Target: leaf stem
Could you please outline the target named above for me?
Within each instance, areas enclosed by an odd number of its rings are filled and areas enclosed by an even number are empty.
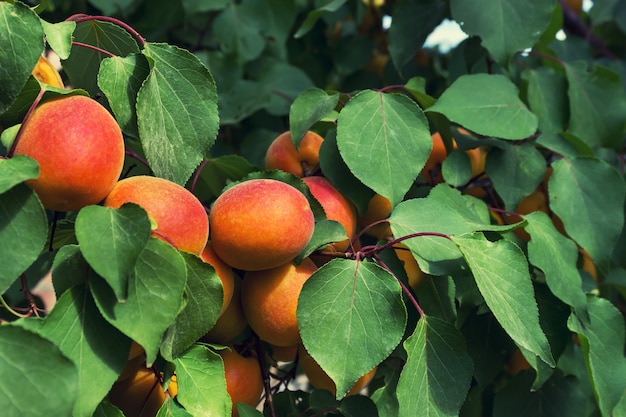
[[[269,410],[271,417],[277,417],[273,401],[273,396],[271,390],[270,375],[265,362],[265,352],[262,345],[259,337],[254,333],[254,344],[257,356],[257,360],[261,370],[263,378],[263,382],[265,394],[265,402]]]
[[[115,57],[116,55],[108,51],[93,45],[88,44],[80,42],[72,41],[72,45],[83,47],[87,49],[90,49],[108,56],[109,57]]]
[[[195,175],[194,175],[190,189],[190,190],[193,194],[198,180],[202,171],[206,165],[209,161],[208,157],[207,159],[204,159],[196,171]]]
[[[76,22],[77,24],[82,22],[94,20],[100,21],[104,21],[108,22],[113,23],[121,27],[131,34],[135,38],[136,38],[141,45],[145,47],[146,41],[135,29],[134,30],[131,26],[116,18],[111,17],[107,16],[102,16],[98,15],[94,16],[81,14],[77,14],[69,17],[66,21],[72,20]]]
[[[29,288],[27,278],[24,273],[20,276],[21,284],[22,284],[21,291],[23,292],[26,299],[29,305],[31,311],[36,317],[40,317],[39,314],[37,305],[34,297]]]
[[[25,318],[30,317],[31,314],[23,314],[18,312],[8,305],[6,301],[2,295],[0,295],[0,305],[1,305],[8,311],[13,315],[20,318]]]
[[[374,258],[378,264],[386,270],[395,277],[397,281],[400,285],[404,294],[408,297],[412,304],[416,309],[422,318],[425,314],[423,310],[411,292],[407,287],[393,272],[377,254],[374,257]]]

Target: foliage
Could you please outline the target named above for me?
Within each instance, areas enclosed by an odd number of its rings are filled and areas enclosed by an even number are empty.
[[[277,134],[290,129],[296,145],[309,128],[326,137],[320,153],[320,171],[364,214],[372,196],[379,193],[392,203],[389,225],[394,236],[378,240],[361,228],[348,250],[318,269],[303,287],[296,313],[304,346],[337,385],[337,397],[311,387],[287,385],[299,371],[297,363],[270,369],[272,348],[247,329],[232,346],[257,353],[266,383],[260,406],[265,416],[514,416],[626,416],[626,365],[625,356],[626,260],[624,156],[626,108],[625,0],[595,0],[589,10],[578,14],[568,1],[542,0],[256,1],[45,0],[36,6],[16,1],[0,1],[0,132],[0,284],[1,293],[0,368],[6,382],[0,402],[4,415],[121,416],[106,394],[123,370],[132,341],[140,345],[166,388],[175,369],[180,394],[164,403],[158,415],[223,415],[231,412],[218,345],[203,343],[202,336],[217,322],[222,291],[214,268],[150,236],[146,212],[131,204],[116,210],[95,205],[70,213],[47,212],[25,182],[40,175],[35,160],[11,155],[12,143],[32,104],[63,94],[88,94],[108,107],[124,132],[127,154],[124,175],[152,174],[190,188],[207,208],[231,183],[250,178],[275,178],[303,186],[283,173],[263,172],[265,151]],[[44,50],[60,56],[65,90],[42,84],[30,73]],[[449,50],[424,43],[437,26],[447,19],[458,22],[469,36]],[[435,131],[442,135],[450,156],[439,169],[445,181],[434,185],[423,174]],[[405,268],[392,249],[400,241],[409,249],[427,278],[419,287],[409,287]],[[30,292],[33,286],[50,269],[58,302],[49,310]],[[337,240],[337,228],[317,212],[314,244],[304,256]],[[376,366],[376,376],[362,395],[343,397],[357,379]],[[453,139],[461,151],[480,149],[487,157],[476,175],[464,152],[453,151]],[[538,189],[546,205],[524,213],[517,207]],[[239,416],[261,416],[254,408],[241,404]],[[514,369],[521,351],[522,371]]]

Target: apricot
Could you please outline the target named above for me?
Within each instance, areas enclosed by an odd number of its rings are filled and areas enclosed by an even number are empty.
[[[307,185],[312,194],[321,205],[325,212],[327,219],[339,222],[345,229],[348,239],[341,242],[337,242],[333,244],[335,250],[339,251],[343,251],[349,246],[349,240],[353,238],[356,232],[357,218],[357,212],[356,207],[331,184],[325,177],[317,176],[304,177],[303,180]]]
[[[64,88],[64,84],[60,75],[57,70],[46,57],[42,55],[39,59],[32,72],[32,74],[36,79],[45,84],[47,84],[53,87]]]
[[[14,155],[26,155],[36,160],[40,167],[40,174],[38,178],[26,182],[37,194],[46,209],[61,211],[76,211],[85,206],[98,203],[106,197],[115,185],[123,168],[125,151],[123,137],[119,126],[111,114],[98,102],[86,96],[62,96],[44,102],[37,107],[24,122],[17,138]]]
[[[221,260],[217,255],[213,249],[210,240],[200,254],[200,258],[205,262],[213,266],[217,274],[221,281],[223,289],[223,303],[220,311],[220,315],[223,314],[226,309],[229,305],[233,296],[235,281],[235,277],[232,268]]]
[[[545,193],[539,189],[537,189],[520,202],[514,212],[521,215],[525,215],[537,211],[541,211],[548,214],[548,202]],[[518,228],[513,231],[516,236],[525,241],[530,241],[530,235],[522,228]],[[521,221],[520,217],[515,221]]]
[[[514,376],[521,372],[530,368],[530,365],[526,358],[523,355],[520,349],[518,347],[513,353],[509,359],[505,364],[505,370],[510,374]]]
[[[401,244],[397,244],[394,246],[394,250],[397,256],[403,263],[404,269],[408,278],[408,282],[409,286],[415,290],[426,278],[427,276],[420,268],[415,258],[412,253],[405,245]]]
[[[123,412],[126,417],[152,417],[157,415],[159,409],[166,399],[166,395],[160,384],[160,380],[156,373],[152,369],[145,367],[141,367],[131,376],[123,380],[114,383],[108,395],[109,401]]]
[[[281,346],[271,345],[271,355],[274,360],[284,362],[292,362],[297,358],[298,351],[300,344],[297,344],[289,346]]]
[[[381,220],[386,219],[390,216],[392,209],[390,200],[380,194],[376,194],[370,199],[365,213],[357,219],[357,225],[363,227],[369,226],[371,224]],[[385,222],[386,223],[381,223],[367,229],[365,233],[382,240],[392,235],[391,229],[389,223]]]
[[[301,344],[298,352],[299,364],[312,385],[318,389],[324,389],[329,391],[336,396],[336,384],[306,350]],[[377,368],[375,367],[364,375],[360,377],[346,394],[346,396],[357,394],[369,384],[375,375]]]
[[[156,226],[152,232],[153,236],[157,237],[169,243],[177,249],[199,255],[204,249],[208,239],[209,231],[209,223],[207,214],[201,202],[187,189],[171,181],[161,178],[149,176],[134,176],[118,181],[104,201],[104,206],[118,208],[127,203],[134,203],[142,207]]]
[[[306,280],[317,270],[317,266],[308,258],[304,258],[300,265],[288,263],[269,270],[246,272],[242,284],[242,302],[244,314],[251,328],[263,340],[277,346],[290,346],[298,344],[301,340],[296,315],[299,295]]]
[[[263,380],[260,367],[256,358],[252,357],[245,357],[233,350],[225,349],[218,352],[222,359],[224,366],[227,391],[231,398],[233,406],[232,411],[232,416],[239,416],[236,407],[236,403],[243,403],[255,407],[257,404],[263,391]]]
[[[596,266],[593,260],[587,251],[581,248],[580,247],[579,252],[582,258],[582,264],[581,269],[585,271],[590,274],[594,281],[598,282],[598,275]]]
[[[133,341],[130,348],[128,358],[126,363],[123,369],[118,377],[117,382],[128,378],[136,373],[139,368],[145,366],[145,352],[142,346]]]
[[[241,280],[237,277],[235,277],[232,297],[230,302],[226,308],[221,314],[212,329],[203,337],[203,341],[211,343],[225,344],[232,341],[244,331],[248,325],[248,323],[244,314],[241,302]]]
[[[224,192],[215,200],[210,212],[211,232],[211,240],[213,248],[219,257],[229,265],[235,268],[249,271],[270,269],[291,261],[306,247],[314,231],[315,219],[307,199],[301,192],[291,185],[272,179],[254,179],[237,184]]]
[[[581,14],[582,12],[582,0],[565,0],[564,2],[567,6],[568,7],[577,14]]]
[[[278,169],[302,177],[315,171],[319,166],[319,152],[324,139],[318,134],[312,131],[308,131],[304,136],[296,149],[290,131],[286,131],[275,138],[266,151],[265,162],[265,167],[269,170]]]
[[[442,164],[448,154],[442,137],[439,132],[436,132],[431,135],[432,141],[432,151],[426,163],[421,172],[422,174],[429,184],[434,185],[443,182],[442,169]],[[453,149],[457,149],[457,144],[453,139]]]

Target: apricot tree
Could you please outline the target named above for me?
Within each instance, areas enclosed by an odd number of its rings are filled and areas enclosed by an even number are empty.
[[[3,382],[0,409],[7,416],[420,416],[626,416],[625,321],[626,302],[625,163],[626,94],[624,0],[567,1],[543,0],[256,1],[43,0],[39,3],[12,0],[0,2],[0,366]],[[435,43],[433,35],[445,23],[458,22],[464,38],[450,46]],[[51,278],[55,301],[45,303],[34,288],[46,276]],[[45,192],[35,184],[53,175],[62,179]],[[81,203],[73,206],[50,204],[69,195]],[[123,136],[123,167],[120,163],[119,131]]]

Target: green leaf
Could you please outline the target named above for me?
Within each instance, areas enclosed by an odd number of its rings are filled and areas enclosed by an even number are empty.
[[[125,417],[123,412],[109,402],[105,400],[100,403],[94,412],[93,417]]]
[[[298,29],[294,35],[295,38],[301,38],[311,30],[319,18],[327,12],[335,12],[345,4],[347,0],[332,0],[326,4],[313,10],[309,12],[306,18]]]
[[[238,412],[240,417],[262,417],[263,415],[262,413],[255,408],[251,406],[244,403],[237,403],[236,406]]]
[[[339,99],[339,94],[335,93],[330,95],[325,91],[315,88],[311,88],[300,94],[291,105],[289,115],[290,127],[291,135],[295,144],[298,145],[301,139],[312,126],[335,109]]]
[[[452,0],[450,4],[452,16],[461,26],[468,35],[475,35],[480,37],[483,45],[498,63],[506,67],[513,56],[522,50],[532,47],[539,39],[550,23],[555,3],[541,0],[529,0],[520,2],[515,0],[484,0],[479,7],[471,2],[460,0]]]
[[[590,73],[587,69],[587,65],[584,61],[565,65],[566,74],[569,85],[568,93],[570,105],[570,118],[568,131],[577,136],[592,147],[602,146],[620,150],[622,146],[621,137],[626,119],[626,99],[619,75],[611,70],[596,65]]]
[[[177,402],[175,400],[168,396],[165,401],[161,406],[158,413],[157,413],[156,417],[193,417],[193,415],[191,414]]]
[[[127,204],[118,209],[99,206],[88,206],[79,211],[76,219],[75,230],[82,254],[94,270],[110,285],[119,301],[124,301],[127,297],[129,277],[150,237],[151,223],[144,209],[135,204]]]
[[[52,270],[52,280],[55,293],[58,298],[66,291],[90,278],[91,270],[89,266],[83,257],[79,246],[69,244],[61,247],[56,254],[53,261]]]
[[[555,228],[552,220],[544,212],[534,212],[524,216],[528,223],[526,229],[532,238],[528,243],[528,258],[530,263],[544,271],[547,285],[555,296],[565,303],[573,307],[579,317],[587,317],[587,303],[585,295],[582,289],[582,281],[576,267],[576,262],[578,258],[578,250],[574,242],[564,236]]]
[[[142,346],[146,353],[146,359],[148,366],[154,362],[160,345],[162,336],[178,314],[181,306],[186,279],[186,268],[182,255],[165,242],[155,238],[151,238],[137,260],[134,271],[129,278],[127,301],[119,304],[114,294],[104,280],[93,277],[90,281],[90,287],[99,310],[108,322]]]
[[[14,4],[6,2],[0,2],[0,36],[3,46],[0,50],[0,114],[4,113],[14,101],[29,78],[45,46],[44,41],[44,33],[39,18],[32,10],[22,3],[18,2]]]
[[[491,225],[488,218],[483,219],[479,213],[482,208],[477,207],[474,200],[463,197],[460,192],[451,188],[444,183],[432,189],[428,197],[406,200],[395,207],[389,219],[390,225],[394,236],[399,237],[420,233],[438,234],[443,236],[424,235],[403,241],[417,257],[419,265],[424,272],[434,275],[442,275],[452,272],[458,272],[461,255],[457,248],[446,236],[459,235],[476,231],[502,231],[510,230],[510,226]]]
[[[1,194],[9,190],[15,186],[27,180],[39,178],[39,164],[33,159],[25,155],[18,155],[11,158],[5,159],[0,158],[0,194]]]
[[[337,387],[337,398],[343,397],[356,381],[387,357],[399,343],[403,334],[407,319],[400,286],[393,276],[376,264],[369,262],[360,262],[344,259],[334,259],[318,269],[305,283],[299,297],[297,317],[303,343],[307,351],[335,382]]]
[[[239,155],[225,155],[215,158],[208,158],[203,166],[194,192],[199,198],[209,200],[219,195],[227,184],[232,181],[236,181],[257,170],[251,164]]]
[[[262,103],[265,110],[271,115],[280,116],[289,114],[290,105],[300,94],[310,88],[314,87],[313,83],[306,72],[302,69],[298,67],[279,60],[275,60],[266,67],[261,72],[256,81],[263,86],[264,90],[269,93],[267,101]],[[263,100],[263,97],[255,97],[254,100]]]
[[[124,29],[118,25],[109,22],[96,20],[88,20],[77,24],[73,34],[73,41],[94,46],[117,56],[123,56],[139,52],[137,41]],[[62,62],[64,71],[68,76],[71,85],[87,90],[92,97],[96,96],[99,92],[97,82],[97,76],[101,61],[109,56],[95,50],[74,44],[71,49],[69,57]]]
[[[60,296],[50,314],[46,317],[40,330],[40,334],[52,341],[58,346],[62,353],[72,360],[78,369],[79,394],[74,406],[72,415],[78,417],[91,417],[98,405],[106,395],[126,364],[131,341],[114,328],[103,319],[85,285],[79,285],[64,293]]]
[[[485,165],[486,173],[492,181],[495,189],[503,201],[507,210],[514,211],[520,202],[534,191],[544,178],[547,169],[545,159],[539,150],[531,143],[524,143],[516,146],[505,142],[499,147],[492,147],[488,154]]]
[[[626,189],[624,181],[618,171],[607,163],[598,158],[575,158],[558,160],[551,165],[554,169],[548,184],[550,207],[563,222],[567,234],[588,252],[600,270],[607,272],[612,251],[618,239],[624,223],[624,203],[626,195]]]
[[[527,261],[521,249],[511,241],[501,240],[494,242],[489,241],[481,234],[472,234],[468,235],[450,237],[462,253],[475,279],[477,285],[486,302],[498,321],[517,345],[533,353],[553,368],[555,363],[546,337],[539,323],[538,309],[536,303]]]
[[[197,256],[187,253],[182,253],[187,269],[187,278],[185,290],[188,299],[185,306],[165,333],[161,346],[161,353],[166,360],[172,360],[204,335],[212,328],[219,317],[224,297],[222,283],[213,266],[204,262]]]
[[[406,63],[413,59],[418,50],[422,48],[425,41],[430,34],[441,21],[445,8],[445,4],[437,0],[418,1],[414,0],[409,0],[396,3],[392,13],[393,17],[392,24],[388,31],[389,53],[398,72],[402,74],[402,69]]]
[[[394,206],[402,200],[425,164],[432,147],[432,143],[427,119],[417,104],[404,95],[383,93],[370,90],[365,90],[354,96],[341,111],[338,118],[337,141],[340,154],[353,174],[366,185],[378,193],[388,198]]]
[[[344,228],[339,222],[332,220],[325,219],[316,222],[314,232],[305,249],[298,256],[294,261],[299,262],[305,257],[310,255],[316,250],[324,247],[329,244],[346,240],[348,238]]]
[[[442,164],[441,171],[446,182],[451,185],[456,187],[464,185],[470,181],[472,174],[472,167],[470,158],[466,152],[460,149],[454,149],[445,159]]]
[[[140,139],[148,161],[155,175],[183,185],[206,155],[216,139],[219,123],[217,107],[217,95],[215,83],[208,69],[190,52],[174,46],[163,44],[147,43],[142,53],[150,59],[150,73],[137,94],[137,114]]]
[[[41,19],[41,23],[46,36],[46,40],[50,46],[59,57],[60,59],[64,60],[69,57],[72,45],[73,33],[76,27],[76,23],[73,21],[64,21],[56,23],[49,23]]]
[[[224,367],[220,356],[203,345],[194,345],[182,355],[175,359],[176,371],[179,392],[176,398],[193,416],[224,416],[231,415],[232,401],[226,390],[226,383],[224,375]]]
[[[219,10],[223,9],[230,4],[231,0],[212,0],[211,2],[207,2],[202,0],[181,0],[184,9],[187,14],[191,16],[197,13],[205,12],[215,10]]]
[[[48,231],[46,213],[35,193],[24,184],[18,184],[0,196],[0,247],[0,294],[4,293],[11,285],[39,256],[45,245]]]
[[[580,382],[573,378],[569,378],[557,371],[542,387],[539,391],[532,390],[533,375],[529,372],[522,372],[497,392],[494,401],[493,417],[524,417],[529,416],[558,417],[562,416],[577,417],[587,416],[585,408],[587,400],[582,391]]]
[[[368,397],[364,395],[352,395],[354,396],[349,396],[341,400],[338,409],[344,417],[360,417],[365,416],[374,417],[378,417],[378,411],[375,403]]]
[[[421,317],[414,332],[404,343],[408,358],[400,375],[397,388],[397,393],[399,405],[399,417],[415,416],[416,411],[420,410],[420,415],[437,416],[457,416],[468,392],[471,382],[473,365],[471,359],[466,350],[465,340],[460,332],[451,324],[437,318],[426,316]]]
[[[523,78],[528,82],[528,89],[527,94],[530,109],[538,116],[539,129],[544,133],[557,133],[563,131],[567,123],[568,112],[567,89],[567,84],[563,73],[559,72],[547,67],[540,67],[532,70],[527,70],[522,73]]]
[[[496,74],[474,74],[472,75],[464,75],[456,79],[451,86],[446,89],[434,105],[428,108],[426,112],[434,112],[441,113],[453,122],[457,123],[478,134],[511,140],[523,139],[532,135],[536,132],[538,125],[537,117],[527,109],[526,105],[519,99],[517,86],[505,76]]]
[[[137,124],[136,105],[137,93],[150,72],[148,62],[142,54],[131,54],[125,57],[115,57],[105,58],[101,63],[98,75],[98,86],[106,96],[110,106],[116,118],[124,133],[138,139],[139,135]]]
[[[72,407],[79,391],[78,371],[72,362],[50,341],[32,332],[16,326],[4,325],[0,327],[0,343],[2,350],[0,357],[0,369],[7,382],[3,384],[0,406],[4,415],[11,416],[72,416]]]
[[[607,300],[593,296],[587,296],[590,320],[587,324],[582,322],[573,313],[568,320],[568,327],[573,331],[578,333],[579,338],[594,390],[602,415],[609,416],[622,397],[626,388],[626,361],[624,357],[624,339],[625,335],[623,315]]]
[[[245,1],[238,3],[231,2],[212,22],[212,28],[216,41],[218,41],[223,52],[228,55],[234,55],[244,62],[251,61],[259,57],[266,45],[266,41],[259,30],[258,23],[259,15],[254,6],[255,2]]]

